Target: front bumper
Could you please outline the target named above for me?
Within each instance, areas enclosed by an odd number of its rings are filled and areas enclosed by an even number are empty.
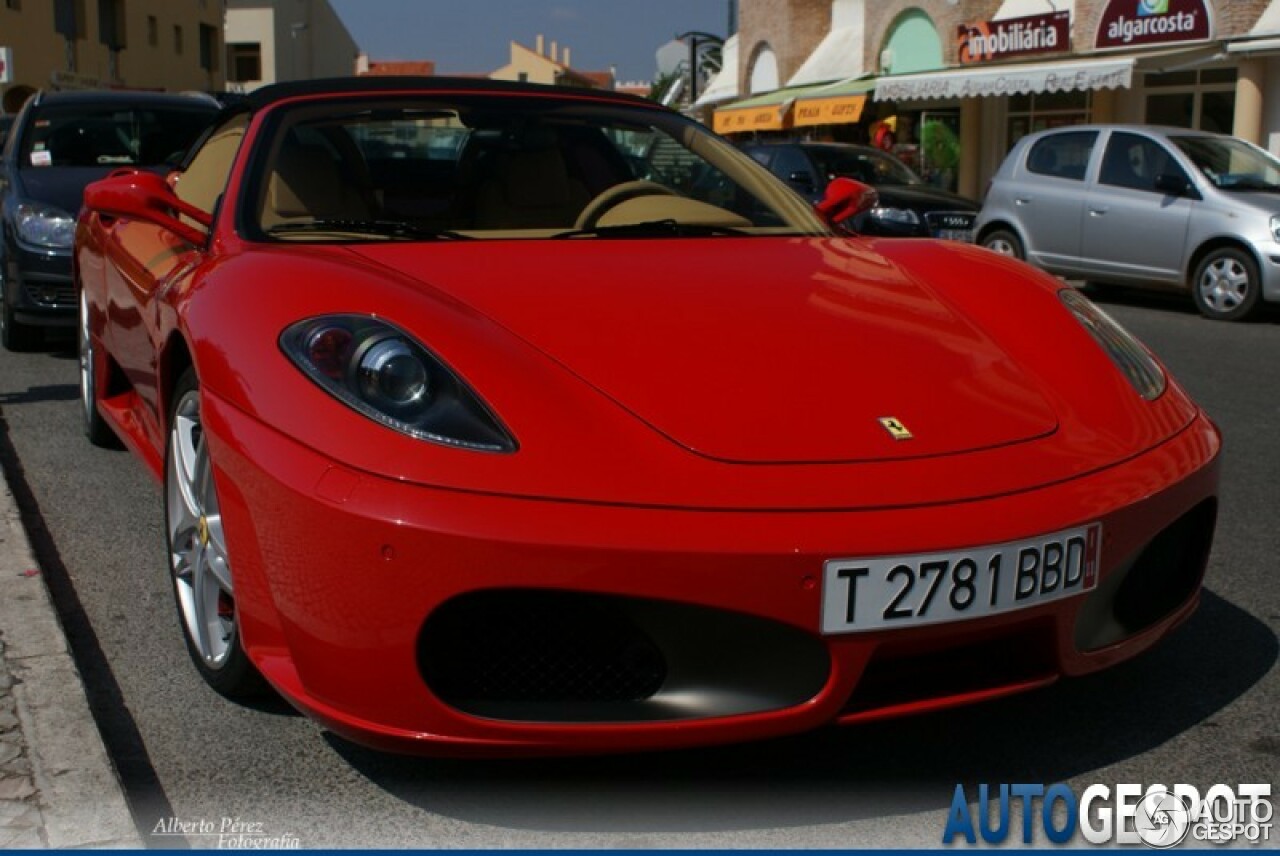
[[[13,309],[18,322],[34,326],[75,326],[77,307],[70,251],[34,251],[10,244],[6,254],[5,299]]]
[[[1194,610],[1212,531],[1218,476],[1219,434],[1205,416],[1148,453],[1084,478],[1004,497],[969,503],[856,512],[750,512],[656,509],[479,495],[407,484],[351,471],[250,418],[205,390],[204,411],[236,582],[237,609],[246,651],[268,680],[296,706],[347,738],[384,749],[435,754],[497,755],[628,751],[739,741],[939,708],[1029,689],[1112,665],[1149,647]],[[1003,542],[1099,520],[1104,530],[1099,588],[1093,593],[994,617],[921,628],[825,637],[818,632],[823,561],[835,557],[923,552]],[[516,624],[597,649],[606,630],[627,624],[676,664],[681,692],[657,691],[648,704],[525,698],[507,705],[449,697],[473,670],[436,669],[445,659],[493,656],[541,643],[527,635],[507,648],[486,641]],[[1169,608],[1118,631],[1110,613],[1121,582],[1167,531],[1193,528],[1202,546]],[[579,630],[572,601],[603,609]],[[769,644],[742,653],[761,633]]]

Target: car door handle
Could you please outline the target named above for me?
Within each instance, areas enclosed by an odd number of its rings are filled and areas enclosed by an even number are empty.
[[[1031,203],[1033,201],[1032,197],[1020,197],[1014,199],[1015,205],[1020,206],[1024,206]]]
[[[1103,216],[1108,213],[1110,209],[1107,207],[1101,207],[1097,208],[1090,208],[1089,214],[1094,217],[1099,217]]]

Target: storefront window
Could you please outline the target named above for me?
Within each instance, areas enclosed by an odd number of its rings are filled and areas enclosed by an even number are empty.
[[[1146,94],[1145,105],[1146,109],[1145,121],[1149,124],[1188,128],[1230,134],[1234,124],[1236,68],[1219,68],[1215,69],[1187,70],[1160,74],[1153,73],[1144,75],[1143,84]]]
[[[1014,96],[1009,99],[1007,132],[1007,148],[1011,148],[1020,138],[1030,133],[1063,126],[1081,124],[1090,121],[1092,92],[1073,91],[1054,93],[1038,93]]]

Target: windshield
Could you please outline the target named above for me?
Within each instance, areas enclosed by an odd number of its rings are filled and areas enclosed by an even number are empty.
[[[259,159],[249,189],[251,233],[257,238],[314,241],[697,237],[830,234],[812,209],[756,163],[690,120],[665,110],[558,98],[468,94],[434,96],[347,98],[283,108],[259,137]]]
[[[918,185],[923,183],[922,179],[896,158],[872,148],[855,148],[813,147],[810,153],[817,166],[828,180],[838,177],[850,178],[874,186]]]
[[[207,126],[217,111],[212,106],[207,109],[107,107],[65,105],[40,108],[21,141],[20,165],[25,168],[74,167],[154,166],[176,161]]]
[[[1280,161],[1263,151],[1236,139],[1198,136],[1180,136],[1171,138],[1175,144],[1216,187],[1226,190],[1280,190]]]

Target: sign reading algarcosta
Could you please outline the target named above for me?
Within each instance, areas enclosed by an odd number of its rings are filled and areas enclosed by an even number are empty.
[[[1095,43],[1097,49],[1122,48],[1144,45],[1208,40],[1212,34],[1211,16],[1205,0],[1110,0],[1099,22]]]

